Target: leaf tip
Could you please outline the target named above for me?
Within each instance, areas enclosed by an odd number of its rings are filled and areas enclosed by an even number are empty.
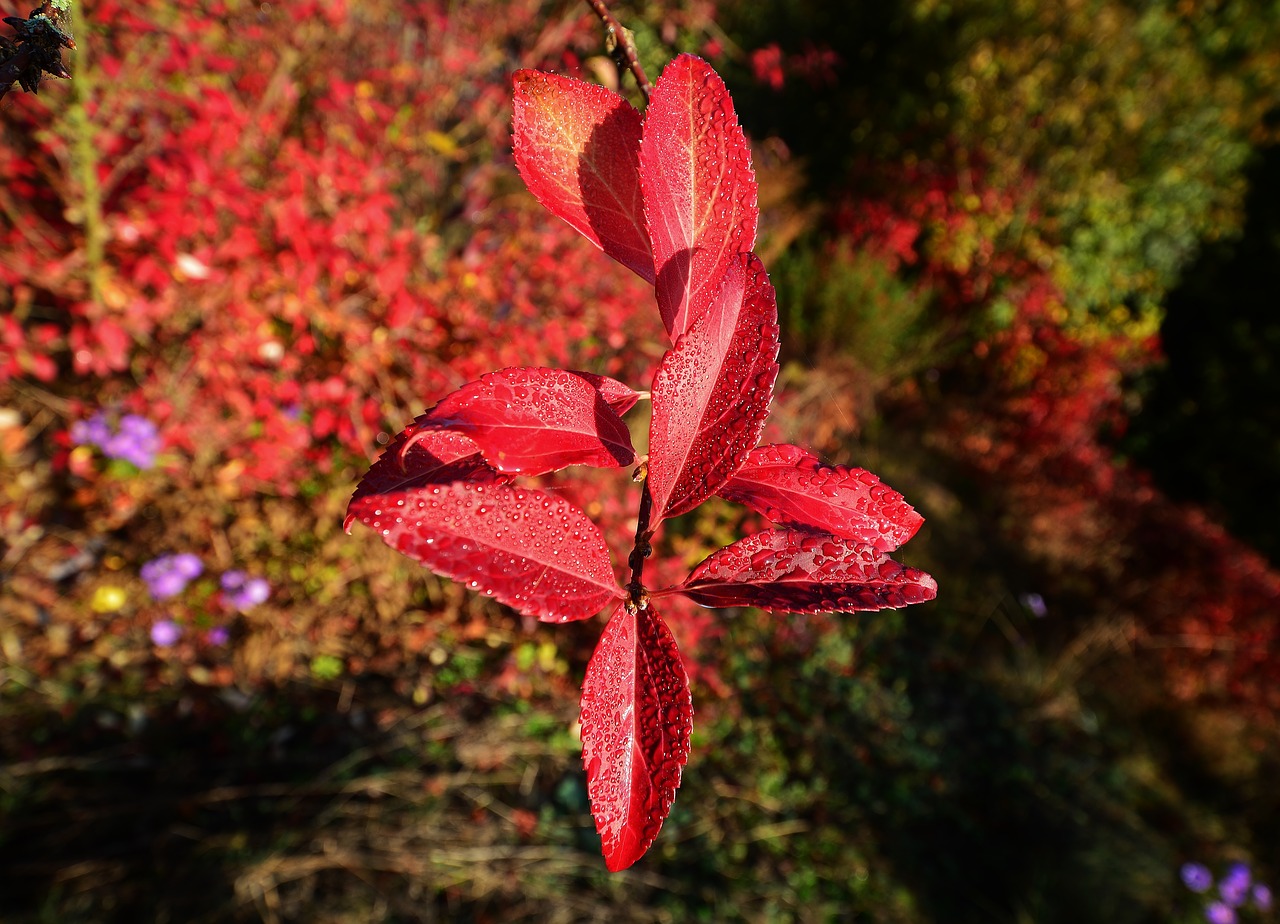
[[[540,72],[534,69],[524,68],[515,71],[512,75],[512,83],[517,94],[529,84],[541,78]]]
[[[612,851],[604,851],[604,858],[607,870],[612,873],[622,872],[631,867],[647,852],[647,848],[639,850],[635,849],[635,845],[630,845],[630,850],[617,847]]]
[[[938,588],[936,579],[931,575],[922,571],[917,571],[917,576],[915,580],[915,586],[919,595],[919,599],[911,602],[926,602],[936,599]]]

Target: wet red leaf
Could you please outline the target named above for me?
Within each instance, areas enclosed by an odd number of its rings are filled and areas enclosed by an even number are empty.
[[[860,542],[888,553],[914,536],[924,519],[896,492],[867,470],[823,464],[812,452],[797,446],[781,444],[755,448],[731,480],[719,490],[720,496],[747,505],[779,525],[809,527]]]
[[[561,218],[611,256],[651,283],[656,276],[644,217],[638,164],[641,129],[641,116],[623,97],[598,85],[571,78],[530,70],[519,70],[514,76],[514,121],[513,136],[516,165],[529,190],[549,211]]]
[[[778,369],[779,333],[775,295],[761,262],[751,253],[733,259],[705,313],[663,358],[653,382],[648,481],[657,521],[689,511],[715,493],[734,473],[758,440],[768,413]]]
[[[381,536],[386,544],[435,571],[528,615],[550,622],[564,622],[591,617],[613,600],[623,598],[602,534],[585,513],[564,499],[542,491],[493,483],[458,482],[354,498],[347,513]]]
[[[430,425],[452,430],[473,440],[489,463],[500,471],[513,474],[543,474],[576,464],[615,468],[633,463],[636,458],[628,430],[606,396],[606,392],[619,405],[633,404],[637,395],[620,382],[597,375],[538,367],[513,367],[487,374],[445,397],[425,416]]]
[[[690,752],[692,705],[688,679],[672,635],[653,606],[631,614],[625,605],[619,605],[605,628],[585,673],[581,702],[583,757],[592,809],[608,870],[619,871],[632,865],[649,849],[670,811]]]
[[[572,374],[586,380],[599,392],[606,402],[618,415],[622,415],[634,407],[640,397],[638,393],[623,383],[607,376],[581,371],[573,371]]]
[[[371,495],[385,495],[431,484],[444,484],[464,480],[482,483],[498,480],[502,477],[483,460],[476,444],[464,435],[444,430],[424,428],[425,414],[403,431],[392,441],[361,480],[352,496],[351,503]],[[343,525],[348,534],[356,517],[349,507]]]
[[[936,595],[936,581],[923,571],[902,565],[868,546],[849,539],[799,530],[775,529],[754,534],[712,554],[696,568],[677,591],[702,605],[712,607],[753,606],[770,611],[805,613],[844,612],[896,608],[933,599]]]
[[[757,186],[748,146],[724,82],[704,60],[684,53],[668,64],[657,81],[645,114],[640,155],[640,177],[644,192],[644,209],[656,272],[656,295],[662,319],[673,342],[693,324],[715,294],[719,280],[734,257],[753,250],[758,217]]]

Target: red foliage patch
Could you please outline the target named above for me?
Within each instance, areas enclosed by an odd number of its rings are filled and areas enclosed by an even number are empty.
[[[1153,337],[1131,337],[1072,322],[1056,285],[1039,261],[993,231],[1011,213],[1037,214],[1032,185],[1000,190],[984,185],[981,170],[969,170],[964,191],[956,174],[923,164],[886,177],[878,187],[897,191],[895,197],[846,204],[839,213],[842,230],[892,263],[912,266],[921,284],[938,292],[945,310],[970,322],[979,332],[972,344],[974,363],[959,374],[969,396],[949,402],[945,446],[985,478],[989,490],[1002,494],[1014,514],[1008,520],[1011,537],[1056,571],[1071,571],[1073,582],[1088,581],[1091,599],[1111,601],[1116,613],[1136,616],[1138,644],[1159,650],[1170,688],[1179,697],[1244,705],[1258,718],[1272,723],[1280,701],[1280,629],[1272,615],[1280,601],[1280,575],[1259,556],[1192,507],[1175,504],[1152,487],[1145,475],[1117,459],[1104,434],[1120,434],[1127,420],[1122,402],[1124,377],[1158,357],[1158,344]],[[1013,309],[1000,324],[983,314],[997,298]]]

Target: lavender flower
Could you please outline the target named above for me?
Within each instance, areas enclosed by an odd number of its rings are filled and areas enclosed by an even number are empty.
[[[199,576],[203,571],[203,565],[198,557],[190,553],[161,556],[143,565],[139,573],[155,599],[160,600],[175,596],[184,590],[189,581]]]
[[[1243,905],[1249,896],[1251,878],[1248,866],[1242,863],[1231,864],[1219,885],[1219,892],[1223,902],[1232,908],[1237,908]]]
[[[191,553],[178,553],[172,557],[172,569],[188,580],[192,580],[200,576],[203,572],[203,565],[198,556]]]
[[[1254,885],[1252,892],[1252,902],[1255,908],[1264,912],[1271,910],[1273,899],[1272,890],[1265,884],[1258,883]]]
[[[1042,618],[1047,615],[1048,609],[1042,595],[1038,593],[1026,593],[1019,596],[1019,602],[1036,618]]]
[[[1183,865],[1180,870],[1180,877],[1187,888],[1195,892],[1200,893],[1207,891],[1213,884],[1213,878],[1207,867],[1202,864],[1189,862]]]
[[[211,645],[216,646],[222,646],[228,643],[229,637],[229,632],[227,628],[222,626],[218,626],[209,630],[206,634],[206,642]]]
[[[160,439],[156,425],[146,418],[131,413],[120,418],[118,430],[113,431],[106,417],[101,411],[87,420],[74,423],[70,432],[72,441],[79,445],[95,445],[108,457],[127,461],[141,469],[148,469],[154,466],[156,454],[160,447]]]
[[[70,433],[72,441],[78,445],[93,445],[101,447],[112,437],[112,431],[104,415],[100,411],[87,420],[77,421],[71,425]]]
[[[250,578],[243,571],[231,570],[222,574],[221,583],[225,598],[230,605],[243,612],[266,601],[270,595],[270,586],[265,579],[258,577]]]
[[[1233,908],[1222,902],[1215,901],[1207,905],[1205,909],[1205,916],[1209,924],[1237,924],[1237,915]]]
[[[153,623],[150,633],[152,641],[157,647],[169,647],[176,643],[182,635],[182,627],[172,620],[164,619]]]

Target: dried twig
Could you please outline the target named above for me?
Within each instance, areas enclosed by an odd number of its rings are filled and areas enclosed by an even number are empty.
[[[603,0],[587,0],[588,5],[594,10],[604,24],[608,32],[608,51],[620,69],[630,70],[647,105],[652,87],[638,58],[632,33],[623,27],[613,16]]]

